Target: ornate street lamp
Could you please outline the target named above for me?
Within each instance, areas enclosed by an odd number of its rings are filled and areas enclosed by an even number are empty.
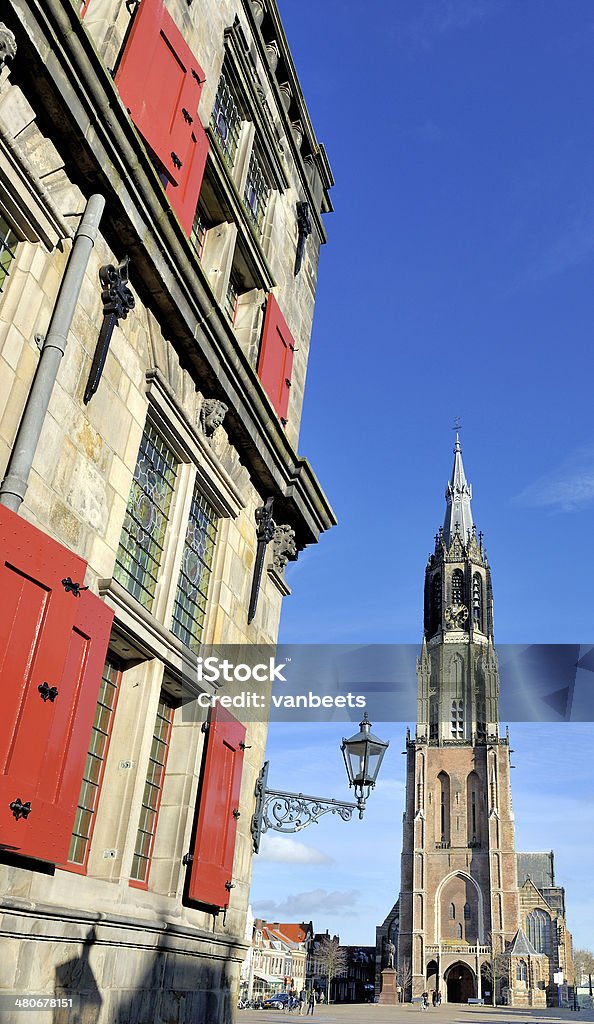
[[[286,834],[300,831],[327,813],[337,814],[345,821],[351,820],[354,809],[359,810],[359,818],[363,817],[366,801],[375,785],[384,754],[390,744],[371,734],[371,724],[366,712],[358,733],[349,739],[343,739],[341,745],[350,787],[354,787],[357,803],[339,801],[332,799],[268,789],[267,780],[269,762],[264,763],[255,787],[256,804],[251,827],[254,852],[258,853],[262,834],[270,829]]]
[[[363,720],[360,724],[360,732],[348,739],[343,739],[341,747],[344,759],[350,787],[354,787],[359,813],[359,819],[363,817],[366,801],[375,785],[384,755],[389,745],[388,741],[382,741],[371,732],[371,724],[365,711]]]

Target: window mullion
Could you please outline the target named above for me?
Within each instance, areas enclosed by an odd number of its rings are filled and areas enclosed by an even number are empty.
[[[196,477],[196,468],[190,464],[181,464],[178,471],[178,478],[173,510],[169,525],[170,529],[170,543],[166,549],[162,567],[161,580],[156,610],[157,618],[169,629],[184,547],[187,527]]]

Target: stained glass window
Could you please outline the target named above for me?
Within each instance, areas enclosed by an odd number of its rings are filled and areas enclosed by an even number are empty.
[[[174,709],[162,699],[158,706],[146,780],[144,789],[142,806],[130,879],[141,882],[147,882],[154,841],[170,740]]]
[[[2,215],[0,215],[0,293],[3,288],[10,270],[11,264],[15,257],[17,245],[19,240],[14,232]]]
[[[79,799],[68,858],[69,862],[83,866],[86,861],[102,779],[120,678],[120,672],[112,662],[108,660],[105,665],[99,694]]]
[[[192,501],[173,612],[172,631],[187,647],[196,648],[201,642],[214,549],[217,523],[216,512],[196,488]]]
[[[164,541],[177,469],[177,462],[169,447],[152,426],[148,425],[142,439],[117,554],[114,576],[147,610],[152,607],[158,575],[163,553]]]

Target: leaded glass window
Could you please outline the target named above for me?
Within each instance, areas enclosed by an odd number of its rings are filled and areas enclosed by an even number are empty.
[[[177,462],[169,447],[152,426],[148,424],[142,438],[117,554],[114,576],[145,608],[150,609],[153,603],[160,565],[162,560],[165,536],[177,470]]]
[[[224,68],[220,76],[211,120],[211,124],[226,162],[232,169],[237,151],[242,119],[241,113],[231,84]]]
[[[244,204],[250,219],[257,230],[261,229],[270,193],[270,188],[266,180],[260,159],[255,149],[251,154],[244,194]]]
[[[203,256],[207,229],[207,220],[204,211],[199,204],[196,212],[190,237],[190,241],[196,253],[197,257],[201,260]]]
[[[525,961],[521,960],[517,962],[516,976],[517,980],[523,982],[527,982],[527,966]]]
[[[0,213],[0,293],[5,284],[12,263],[15,257],[19,239],[8,223]]]
[[[548,953],[550,948],[551,936],[551,917],[544,911],[538,908],[527,915],[527,927],[526,929],[528,938],[538,953]]]
[[[199,491],[195,490],[192,501],[173,612],[172,632],[189,648],[196,648],[201,641],[206,609],[209,582],[211,573],[217,524],[216,513]]]
[[[85,866],[102,780],[117,694],[121,674],[114,664],[108,660],[104,667],[88,752],[84,772],[68,857],[70,863]]]
[[[167,702],[161,700],[158,706],[146,780],[144,789],[142,806],[131,872],[131,879],[140,882],[147,882],[157,824],[158,814],[164,780],[167,757],[170,741],[174,710]]]
[[[233,274],[231,274],[228,282],[225,296],[224,307],[225,312],[232,326],[235,322],[239,298],[238,284]]]

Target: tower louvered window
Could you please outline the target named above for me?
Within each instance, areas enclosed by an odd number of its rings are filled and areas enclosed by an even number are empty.
[[[463,574],[461,570],[455,569],[452,575],[452,605],[460,605],[464,604],[463,595],[464,587]]]
[[[473,618],[473,623],[477,629],[483,630],[483,611],[482,588],[482,580],[479,573],[475,573],[473,577],[472,590]]]

